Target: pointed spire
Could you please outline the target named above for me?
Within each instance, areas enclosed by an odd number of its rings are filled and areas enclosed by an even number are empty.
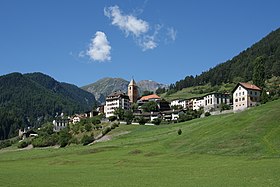
[[[132,78],[129,84],[130,85],[136,85],[136,83],[133,78]]]

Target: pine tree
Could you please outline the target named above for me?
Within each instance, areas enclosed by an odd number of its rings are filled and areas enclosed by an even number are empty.
[[[262,88],[264,87],[265,77],[264,59],[262,56],[261,56],[256,58],[254,63],[255,67],[254,65],[253,78],[253,83],[257,86]]]

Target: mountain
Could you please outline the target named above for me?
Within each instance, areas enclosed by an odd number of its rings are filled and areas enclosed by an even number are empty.
[[[176,82],[175,84],[171,84],[170,89],[176,91],[192,86],[204,85],[208,83],[212,85],[218,85],[223,83],[242,82],[246,82],[252,80],[253,76],[253,72],[256,60],[260,57],[262,58],[265,70],[265,75],[267,79],[271,78],[273,76],[280,76],[280,28],[276,29],[278,30],[273,31],[265,37],[233,58],[232,59],[220,64],[213,68],[211,68],[207,71],[195,77],[192,76],[188,76],[184,79]]]
[[[151,91],[155,92],[158,88],[166,88],[169,86],[164,84],[163,84],[155,82],[156,81],[148,80],[142,80],[138,82],[137,81],[137,85],[143,93],[143,91]]]
[[[81,88],[93,94],[97,100],[98,102],[103,103],[105,102],[106,97],[110,94],[115,91],[118,91],[127,92],[129,81],[125,80],[121,78],[111,78],[107,77],[99,80],[94,83],[84,86]],[[139,89],[139,91],[138,89],[140,96],[143,91],[155,91],[157,88],[162,87],[167,87],[166,85],[158,83],[154,81],[148,80],[143,80],[136,83]]]
[[[115,91],[119,91],[119,90],[123,92],[127,92],[127,88],[129,83],[128,81],[121,78],[111,78],[107,77],[96,81],[96,82],[82,87],[82,89],[83,89],[93,94],[98,102],[103,103],[105,102],[106,97],[110,94]]]
[[[0,139],[4,139],[15,135],[18,128],[26,126],[40,126],[44,121],[52,119],[57,113],[62,113],[71,114],[79,112],[83,112],[92,108],[97,103],[93,95],[81,89],[74,85],[59,82],[49,76],[39,73],[22,74],[20,73],[12,73],[0,77]]]

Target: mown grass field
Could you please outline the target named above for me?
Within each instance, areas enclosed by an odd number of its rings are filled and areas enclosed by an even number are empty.
[[[108,134],[112,135],[129,131],[130,133],[116,137],[107,142],[97,143],[90,146],[73,146],[57,149],[53,148],[35,149],[28,150],[6,149],[0,151],[0,186],[131,186],[279,186],[280,180],[280,100],[239,113],[216,116],[212,116],[183,123],[170,125],[150,126],[122,125]],[[183,133],[179,136],[177,132],[180,127]]]

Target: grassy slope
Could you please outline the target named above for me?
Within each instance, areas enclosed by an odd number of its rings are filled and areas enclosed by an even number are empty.
[[[227,83],[229,84],[223,84],[218,86],[218,85],[213,87],[208,84],[209,85],[198,86],[188,87],[169,95],[166,95],[166,93],[162,94],[161,93],[161,97],[169,101],[176,99],[188,99],[194,97],[199,97],[204,95],[208,93],[215,92],[219,92],[223,93],[226,92],[230,93],[234,87],[236,85],[232,83]],[[201,93],[203,94],[200,94]]]
[[[280,182],[280,136],[280,100],[236,114],[230,114],[199,119],[175,125],[149,126],[122,126],[110,133],[119,133],[123,131],[131,131],[131,133],[114,138],[112,141],[100,143],[85,147],[77,146],[61,149],[50,148],[21,151],[0,151],[0,185],[7,186],[99,186],[218,186],[278,186]],[[177,131],[180,127],[183,132],[181,136],[177,135]]]

